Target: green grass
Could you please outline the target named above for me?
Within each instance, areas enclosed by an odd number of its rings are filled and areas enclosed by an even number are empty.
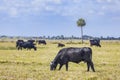
[[[72,63],[70,61],[69,66],[69,71],[65,71],[65,66],[62,67],[61,71],[55,70],[57,71],[50,71],[49,66],[50,62],[53,60],[57,53],[61,48],[59,48],[57,47],[57,43],[60,42],[64,43],[66,46],[67,47],[80,47],[87,46],[89,47],[88,41],[85,42],[85,44],[80,44],[80,41],[74,40],[76,41],[71,41],[73,42],[66,40],[68,41],[61,40],[63,41],[46,41],[49,43],[46,45],[37,45],[38,49],[37,51],[32,50],[30,51],[25,50],[21,51],[16,50],[15,45],[15,43],[7,42],[1,42],[0,45],[0,80],[120,80],[120,41],[101,41],[102,48],[96,47],[91,47],[93,51],[93,60],[96,71],[97,72],[91,72],[93,71],[88,72],[86,71],[87,67],[85,63],[82,62],[78,64]],[[58,67],[57,68],[58,70]]]

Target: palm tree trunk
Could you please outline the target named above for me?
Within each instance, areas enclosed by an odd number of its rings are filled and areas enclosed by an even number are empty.
[[[81,41],[83,45],[83,29],[81,25]]]

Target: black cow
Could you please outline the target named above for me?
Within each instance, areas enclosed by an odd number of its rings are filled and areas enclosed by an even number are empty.
[[[34,42],[36,41],[34,40],[29,40],[27,42],[35,43]]]
[[[55,70],[58,64],[60,64],[59,71],[65,63],[66,67],[66,71],[68,71],[68,62],[71,62],[78,63],[82,61],[86,62],[87,64],[87,71],[89,71],[90,66],[93,71],[94,72],[95,72],[94,65],[92,61],[92,49],[88,47],[78,48],[72,47],[68,47],[70,48],[64,48],[60,50],[55,58],[51,63],[50,66],[50,70]]]
[[[64,47],[65,45],[61,43],[58,43],[58,47]]]
[[[29,50],[31,50],[32,48],[36,51],[38,49],[34,46],[36,45],[30,42],[20,42],[18,46],[18,50],[21,49],[22,51],[22,48]]]
[[[94,40],[90,40],[90,46],[93,46],[94,45],[98,47],[101,47],[100,42],[100,40],[98,39],[92,39]]]
[[[47,44],[45,40],[38,40],[38,44],[42,44],[46,45]]]

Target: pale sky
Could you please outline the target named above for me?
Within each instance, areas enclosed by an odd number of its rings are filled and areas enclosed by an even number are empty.
[[[55,36],[59,35],[70,36],[72,35],[77,36],[81,36],[80,28],[78,27],[77,26],[76,21],[80,18],[81,18],[85,19],[86,23],[86,24],[83,29],[84,31],[84,35],[94,36],[98,37],[102,36],[104,37],[111,36],[116,37],[120,37],[120,0],[0,0],[0,35],[17,36]]]

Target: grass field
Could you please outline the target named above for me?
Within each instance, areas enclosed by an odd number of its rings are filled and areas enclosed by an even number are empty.
[[[78,64],[72,63],[70,61],[69,66],[69,71],[67,71],[65,70],[65,66],[62,67],[61,71],[55,70],[57,71],[50,71],[50,67],[49,66],[51,61],[53,60],[57,53],[61,48],[58,48],[56,43],[59,42],[65,43],[66,47],[79,47],[88,46],[89,48],[89,44],[87,40],[84,44],[80,44],[80,41],[51,41],[49,40],[47,45],[35,45],[39,48],[38,49],[37,51],[32,50],[30,51],[24,50],[20,51],[16,50],[15,46],[15,42],[0,42],[0,80],[120,80],[120,41],[101,41],[102,48],[96,47],[91,47],[93,51],[93,60],[96,72],[91,72],[93,71],[87,72],[87,68],[86,64],[82,62]],[[57,68],[58,70],[58,67]]]

